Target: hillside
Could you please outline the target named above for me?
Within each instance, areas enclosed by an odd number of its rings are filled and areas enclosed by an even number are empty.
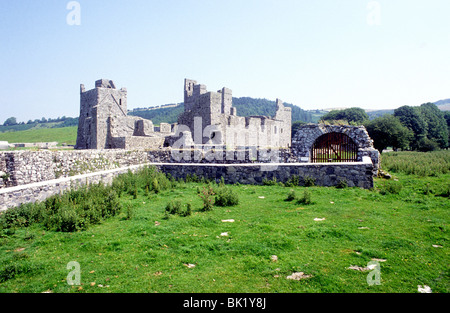
[[[76,143],[77,131],[77,126],[69,126],[71,127],[51,128],[32,128],[25,130],[16,131],[12,131],[0,133],[0,141],[7,141],[10,143],[24,143],[47,142],[51,142],[55,141],[60,143],[59,144],[65,143],[68,145],[73,145]]]
[[[394,113],[394,109],[388,109],[384,110],[366,110],[367,115],[369,116],[370,120],[374,119],[378,117],[380,117],[386,114],[392,114]]]
[[[433,103],[435,104],[442,110],[450,110],[450,99],[443,99],[445,100],[440,100]],[[448,109],[443,109],[443,107],[445,107]]]
[[[255,116],[259,115],[266,116],[274,116],[276,111],[276,103],[277,102],[265,99],[258,99],[247,97],[243,97],[237,98],[233,97],[233,105],[237,110],[237,116]],[[171,123],[176,123],[178,116],[184,111],[184,103],[177,106],[169,106],[153,109],[135,109],[127,113],[130,115],[137,116],[151,120],[157,125],[162,122]],[[299,121],[308,122],[312,122],[313,120],[312,114],[298,107],[285,102],[284,106],[292,108],[292,122]]]
[[[370,119],[373,119],[381,116],[385,114],[392,114],[394,113],[394,109],[386,109],[384,110],[366,110],[367,115],[368,114]],[[440,100],[433,103],[442,111],[450,111],[450,99],[443,99],[445,100]]]

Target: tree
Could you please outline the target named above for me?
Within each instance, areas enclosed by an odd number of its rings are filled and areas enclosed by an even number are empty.
[[[417,151],[419,142],[421,142],[421,139],[426,138],[427,130],[427,126],[426,122],[421,113],[419,107],[403,106],[394,110],[394,116],[398,118],[400,122],[414,133],[414,137],[411,143],[411,148]]]
[[[367,122],[365,126],[370,136],[374,141],[374,147],[382,153],[383,150],[390,146],[392,146],[394,150],[401,149],[407,149],[409,145],[411,140],[414,136],[413,132],[403,125],[397,118],[390,114],[386,114],[371,121]]]
[[[432,141],[436,142],[440,148],[446,148],[449,142],[448,139],[449,134],[446,120],[444,114],[435,104],[431,103],[425,103],[420,106],[420,111],[427,125],[427,138]]]
[[[299,129],[300,129],[302,125],[307,124],[304,122],[300,121],[296,121],[292,123],[291,128],[291,133],[293,137],[294,135],[298,130]]]
[[[367,114],[363,109],[354,107],[355,108],[350,108],[342,110],[333,110],[324,115],[321,119],[324,121],[333,121],[344,120],[348,122],[350,124],[362,125],[363,124],[369,120],[369,116]]]
[[[449,134],[448,139],[448,143],[447,148],[450,147],[450,111],[445,111],[444,116],[445,120],[446,120],[448,132]]]
[[[9,118],[5,121],[3,125],[6,126],[8,126],[17,125],[17,121],[15,117],[11,117]]]

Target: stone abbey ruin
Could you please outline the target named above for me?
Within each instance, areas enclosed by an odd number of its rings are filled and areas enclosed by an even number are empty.
[[[215,92],[207,91],[206,86],[189,79],[184,80],[184,110],[175,124],[162,123],[156,127],[151,120],[127,115],[127,92],[125,88],[117,89],[113,81],[105,79],[95,81],[95,88],[86,91],[84,85],[80,85],[80,113],[76,145],[74,150],[0,151],[0,211],[28,202],[41,201],[52,195],[83,184],[99,182],[110,183],[116,175],[151,165],[175,178],[185,178],[189,175],[218,181],[223,179],[225,183],[262,184],[266,179],[284,183],[296,175],[300,186],[307,181],[314,181],[317,186],[335,186],[344,182],[350,187],[373,188],[373,176],[377,175],[379,167],[379,152],[375,148],[364,126],[305,124],[291,134],[291,108],[284,106],[282,100],[276,99],[276,112],[274,116],[238,116],[236,109],[232,104],[232,91],[226,87]]]
[[[232,91],[226,87],[216,92],[208,92],[205,85],[199,84],[193,80],[185,79],[184,94],[184,112],[180,115],[176,124],[161,123],[159,127],[154,127],[151,120],[127,115],[127,92],[125,88],[117,89],[111,80],[101,79],[96,81],[94,89],[86,91],[83,84],[80,88],[80,112],[76,149],[151,149],[176,146],[185,148],[194,145],[202,145],[225,146],[229,148],[235,148],[239,146],[271,147],[288,148],[291,144],[291,109],[283,106],[282,102],[277,98],[277,110],[274,117],[258,116],[242,117],[237,115],[236,110],[232,105]]]

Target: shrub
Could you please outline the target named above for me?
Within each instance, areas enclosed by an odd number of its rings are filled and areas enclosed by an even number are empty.
[[[286,199],[284,200],[287,201],[292,201],[296,199],[296,194],[294,190],[291,190],[288,195]]]
[[[447,185],[442,187],[441,191],[436,194],[436,196],[439,196],[449,198],[450,196],[450,184]]]
[[[422,152],[435,151],[439,149],[439,144],[434,141],[427,138],[422,138],[418,141],[418,145],[417,150]]]
[[[174,187],[174,180],[167,178],[165,174],[157,171],[154,167],[145,167],[140,171],[133,173],[130,171],[115,178],[110,186],[106,186],[102,183],[86,185],[76,189],[72,189],[61,194],[51,196],[41,203],[25,204],[15,208],[10,209],[0,215],[0,227],[6,230],[16,227],[26,227],[34,223],[41,223],[46,229],[66,232],[86,229],[91,224],[97,224],[108,218],[116,215],[122,210],[122,206],[119,200],[124,191],[137,199],[138,189],[149,190],[149,188],[156,192]],[[132,213],[131,208],[127,207],[127,217],[131,219]],[[190,207],[182,214],[191,215],[191,209]]]
[[[170,201],[166,206],[165,211],[170,214],[174,215],[176,214],[180,214],[181,212],[181,202],[178,200],[174,201]]]
[[[298,204],[312,204],[311,196],[311,192],[309,190],[305,190],[301,198],[300,197],[297,201]]]
[[[154,177],[152,181],[152,189],[155,193],[159,193],[160,191],[160,187],[158,181],[156,177]]]
[[[22,204],[18,207],[13,208],[9,209],[0,215],[0,224],[3,228],[20,227],[26,227],[38,221],[40,217],[40,210],[39,206],[29,203],[27,204]]]
[[[304,179],[304,186],[306,187],[315,186],[315,183],[316,179],[312,177],[308,176],[305,176]]]
[[[221,187],[216,191],[216,195],[214,204],[218,206],[233,206],[238,205],[239,201],[238,195],[230,188],[228,187]]]
[[[380,194],[384,195],[389,194],[399,194],[402,188],[402,185],[399,183],[392,181],[388,181],[383,184],[380,189]]]
[[[212,202],[212,197],[214,194],[214,192],[211,186],[209,185],[205,187],[204,187],[199,196],[202,199],[203,203],[202,211],[209,211],[211,210],[213,205]]]
[[[339,181],[336,186],[336,188],[347,188],[348,186],[348,184],[346,180],[339,180]]]
[[[299,177],[295,175],[293,175],[285,182],[285,186],[288,187],[294,187],[299,185],[300,181]]]
[[[62,207],[55,219],[52,221],[58,221],[53,225],[55,228],[55,230],[65,232],[72,232],[84,228],[85,224],[77,213],[75,207]]]
[[[180,215],[184,217],[192,215],[192,211],[191,204],[189,203],[187,203],[186,207],[187,207],[185,211],[183,211]]]
[[[116,215],[121,211],[122,207],[117,195],[115,191],[111,189],[109,189],[106,194],[106,196],[104,199],[104,204],[102,207],[102,217],[105,218]]]
[[[131,220],[134,216],[134,209],[131,205],[127,205],[126,208],[126,218],[127,220]]]
[[[270,180],[269,180],[265,178],[263,180],[263,185],[269,186],[273,186],[278,185],[278,184],[277,180],[275,176],[272,176],[274,177]]]
[[[176,201],[171,201],[166,205],[165,212],[165,218],[168,219],[169,215],[178,215],[183,217],[190,216],[192,213],[191,203],[187,203],[185,211],[181,209],[182,205],[180,201],[178,200]]]

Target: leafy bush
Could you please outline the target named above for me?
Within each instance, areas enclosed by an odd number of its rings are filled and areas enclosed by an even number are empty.
[[[297,175],[293,175],[285,182],[285,186],[288,187],[292,187],[299,186],[300,180],[298,176]]]
[[[301,198],[300,197],[297,201],[298,204],[311,204],[313,203],[311,197],[311,192],[309,190],[305,190]]]
[[[80,187],[82,188],[67,191],[62,194],[54,195],[48,198],[43,203],[26,204],[8,210],[0,216],[0,223],[3,228],[20,227],[25,227],[35,223],[42,223],[45,229],[57,231],[69,232],[86,229],[91,224],[98,224],[105,219],[116,215],[121,211],[122,207],[115,189],[111,186],[106,186],[101,183]]]
[[[436,193],[436,196],[439,196],[449,198],[450,196],[450,184],[445,185],[447,186],[443,186],[440,192]]]
[[[427,138],[422,138],[418,141],[417,146],[417,150],[422,152],[435,151],[439,149],[439,144],[434,141]]]
[[[174,201],[170,201],[169,203],[167,203],[165,210],[166,212],[173,215],[180,214],[181,212],[181,202],[178,200]]]
[[[399,194],[402,188],[402,186],[400,183],[393,181],[387,181],[381,186],[380,190],[380,194],[384,195],[389,194]]]
[[[155,193],[159,193],[160,191],[160,189],[158,181],[156,177],[154,177],[152,181],[152,189]]]
[[[192,215],[192,211],[191,204],[189,203],[187,203],[186,208],[186,210],[182,212],[181,213],[180,215],[184,217]]]
[[[126,218],[127,220],[131,220],[134,216],[134,209],[131,205],[127,205],[126,208]]]
[[[316,179],[312,177],[306,176],[304,178],[304,186],[306,187],[315,186],[315,183]]]
[[[212,205],[213,207],[212,201],[212,197],[214,194],[214,192],[211,186],[209,185],[205,187],[204,187],[200,194],[198,196],[202,199],[203,203],[202,211],[208,211],[212,210]]]
[[[339,180],[339,181],[336,186],[336,188],[347,188],[348,186],[348,184],[346,180]]]
[[[166,205],[165,212],[167,218],[169,214],[174,215],[178,215],[183,217],[190,216],[192,213],[191,203],[187,203],[186,208],[186,210],[182,210],[182,206],[181,201],[177,200],[175,201],[171,201]]]
[[[224,186],[217,189],[216,192],[215,200],[214,204],[218,206],[234,206],[239,204],[239,198],[237,194],[231,188],[227,187]]]
[[[150,189],[156,193],[169,188],[173,187],[174,181],[167,178],[165,174],[157,171],[154,167],[145,167],[134,174],[130,171],[115,178],[110,186],[106,186],[101,182],[97,184],[84,185],[79,188],[66,191],[61,194],[51,196],[41,203],[26,204],[8,210],[4,213],[0,215],[0,226],[4,229],[10,229],[16,227],[26,227],[34,223],[41,223],[46,229],[50,230],[68,232],[86,229],[90,224],[99,224],[105,219],[109,218],[118,214],[122,209],[122,205],[119,199],[124,192],[129,194],[136,198],[140,189],[148,191]],[[129,208],[127,214],[129,219],[133,215]],[[191,212],[190,208],[183,213],[190,216]]]
[[[296,199],[296,194],[294,190],[291,190],[288,195],[286,199],[284,200],[287,201],[292,201]]]
[[[2,214],[0,218],[0,223],[2,226],[2,228],[19,227],[26,227],[30,225],[39,220],[39,210],[38,206],[30,203],[26,204],[23,204],[17,207],[9,209]]]
[[[133,173],[130,171],[115,178],[112,184],[113,189],[115,190],[119,197],[121,197],[122,191],[131,195],[136,199],[138,195],[139,190],[143,190],[145,195],[148,195],[151,190],[155,193],[158,193],[164,190],[171,189],[175,185],[175,181],[172,177],[168,178],[164,173],[160,172],[154,167],[145,166],[140,170],[135,173]]]
[[[263,185],[268,186],[273,186],[278,185],[278,183],[276,178],[275,176],[270,180],[269,180],[265,178],[263,180]]]

